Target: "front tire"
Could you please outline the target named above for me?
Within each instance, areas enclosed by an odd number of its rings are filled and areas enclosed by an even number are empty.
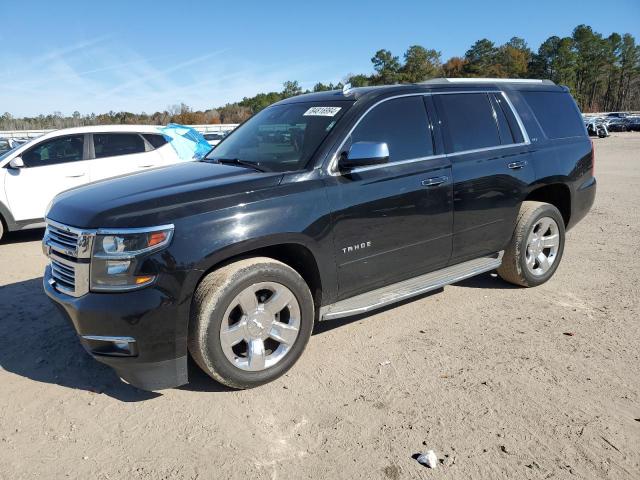
[[[562,257],[565,240],[565,226],[562,216],[556,207],[547,203],[531,201],[524,201],[521,206],[512,238],[503,256],[502,264],[497,271],[501,278],[511,283],[526,287],[531,287],[539,285],[549,280],[557,269]]]
[[[199,285],[193,299],[189,338],[189,350],[196,363],[211,377],[224,385],[240,389],[252,388],[274,380],[289,370],[302,354],[312,332],[314,320],[314,306],[312,296],[306,283],[296,271],[282,262],[267,257],[257,257],[238,261],[225,266],[207,275]]]

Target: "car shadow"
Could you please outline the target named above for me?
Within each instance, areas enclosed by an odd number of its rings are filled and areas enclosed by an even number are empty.
[[[39,382],[55,384],[70,388],[105,394],[124,402],[135,402],[158,397],[159,393],[143,391],[124,383],[117,377],[112,369],[92,359],[81,346],[73,328],[62,316],[45,295],[42,288],[42,277],[0,287],[0,367],[7,371]]]
[[[141,390],[123,382],[111,368],[93,359],[84,349],[79,342],[73,326],[62,316],[43,292],[41,277],[0,287],[0,368],[32,380],[107,395],[123,402],[137,402],[160,397],[162,393]],[[189,358],[189,384],[177,388],[182,390],[211,393],[220,392],[230,392],[234,390],[218,383],[205,374],[193,361]]]
[[[3,237],[0,241],[0,245],[26,242],[35,241],[39,241],[43,239],[44,235],[44,228],[38,228],[36,229],[31,229],[22,231],[6,232]]]
[[[507,282],[499,277],[495,271],[491,271],[483,274],[477,275],[453,284],[454,285],[459,287],[468,288],[495,289],[512,289],[523,288]]]

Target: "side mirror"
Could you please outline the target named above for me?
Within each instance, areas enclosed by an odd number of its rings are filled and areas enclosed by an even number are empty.
[[[15,169],[20,169],[25,167],[25,166],[24,162],[20,156],[13,158],[9,163],[9,167]]]
[[[382,164],[387,163],[389,159],[389,152],[388,145],[384,142],[355,142],[350,148],[348,153],[341,156],[338,162],[339,169],[344,170],[349,170],[360,167]]]

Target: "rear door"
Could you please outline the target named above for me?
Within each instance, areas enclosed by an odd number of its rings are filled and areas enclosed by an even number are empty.
[[[20,154],[26,167],[17,169],[8,168],[5,177],[5,190],[12,215],[16,221],[38,220],[43,218],[47,206],[54,196],[63,191],[89,182],[89,168],[85,138],[84,134],[62,136],[42,141]]]
[[[446,152],[451,160],[453,180],[453,246],[451,264],[504,249],[512,235],[519,206],[526,196],[528,185],[533,182],[535,176],[529,153],[529,144],[505,96],[500,92],[449,92],[434,93],[433,98],[441,123]]]
[[[336,259],[338,270],[340,299],[447,265],[451,251],[452,205],[451,166],[445,155],[436,155],[428,117],[422,95],[389,98],[375,106],[362,117],[338,151],[338,155],[347,151],[352,143],[361,141],[386,142],[390,153],[389,163],[354,170],[344,173],[335,172],[327,179],[328,197],[331,206]]]
[[[94,160],[91,161],[91,181],[94,181],[139,171],[161,165],[160,159],[157,154],[141,134],[124,132],[93,133],[92,136],[92,152]]]

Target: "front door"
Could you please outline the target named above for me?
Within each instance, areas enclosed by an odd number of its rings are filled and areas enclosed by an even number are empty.
[[[89,181],[88,163],[85,159],[85,134],[58,137],[40,142],[21,154],[25,167],[17,169],[8,168],[5,177],[5,190],[12,215],[16,221],[41,220],[44,216],[46,208],[51,200],[59,193],[65,190],[85,184]]]
[[[451,167],[448,158],[434,155],[434,145],[431,137],[428,118],[422,96],[417,95],[390,99],[378,104],[363,117],[337,153],[347,152],[352,143],[366,141],[387,143],[390,155],[388,164],[366,167],[342,173],[336,172],[327,179],[327,192],[332,211],[334,242],[339,284],[339,297],[344,298],[414,276],[446,265],[451,254],[452,201]]]

